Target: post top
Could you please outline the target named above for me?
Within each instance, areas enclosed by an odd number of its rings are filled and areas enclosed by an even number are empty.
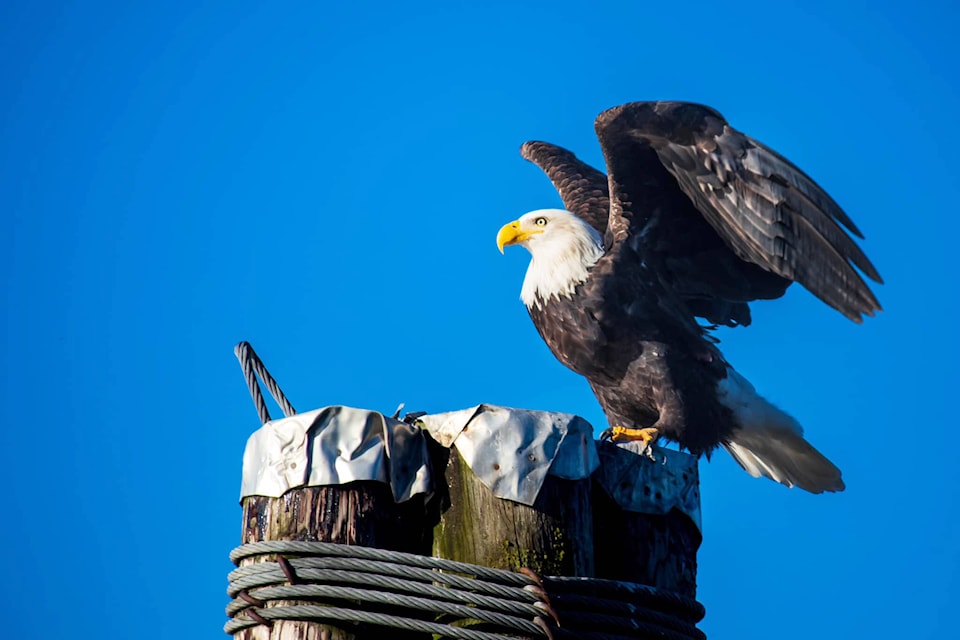
[[[296,487],[334,485],[369,479],[389,484],[397,503],[434,490],[424,429],[445,447],[455,446],[472,471],[495,496],[533,506],[547,475],[572,480],[587,478],[597,471],[596,480],[622,509],[643,513],[665,513],[677,508],[701,528],[697,459],[688,454],[658,447],[656,462],[639,452],[636,443],[599,445],[593,438],[593,427],[584,419],[571,414],[520,409],[481,404],[465,410],[423,415],[412,424],[373,411],[343,406],[330,406],[268,422],[250,436],[244,452],[241,498],[256,495],[278,497]]]
[[[402,502],[416,495],[433,491],[429,458],[424,437],[419,428],[374,411],[342,406],[331,406],[268,422],[250,436],[244,451],[241,498],[254,495],[278,497],[291,489],[304,486],[335,485],[361,480],[373,480],[389,483],[397,502]]]
[[[509,408],[488,404],[481,404],[470,409],[422,416],[417,421],[442,445],[448,447],[455,445],[466,463],[495,496],[530,505],[534,503],[547,475],[573,480],[585,478],[592,474],[599,462],[590,424],[580,417],[569,414]]]
[[[669,449],[656,448],[655,461],[640,451],[640,443],[600,443],[600,449],[593,437],[593,428],[585,419],[570,414],[510,408],[487,404],[482,404],[466,410],[422,416],[416,421],[445,447],[456,446],[467,465],[495,496],[528,505],[534,503],[547,475],[574,480],[588,477],[596,472],[596,479],[610,497],[624,510],[652,514],[665,514],[675,509],[687,515],[697,528],[701,529],[698,463],[693,455]]]
[[[624,510],[650,514],[666,514],[674,508],[688,517],[702,533],[698,464],[698,459],[689,453],[658,447],[653,460],[642,452],[642,445],[639,441],[616,444],[602,441],[599,448],[600,464],[596,479],[610,497]]]

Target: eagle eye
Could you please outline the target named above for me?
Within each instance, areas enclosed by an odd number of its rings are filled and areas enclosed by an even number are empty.
[[[539,217],[535,219],[535,224],[538,226],[545,226],[547,223],[547,218],[545,217]]]

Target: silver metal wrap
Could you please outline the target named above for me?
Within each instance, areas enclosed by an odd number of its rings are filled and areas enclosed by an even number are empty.
[[[476,407],[460,411],[422,416],[417,420],[439,443],[448,448],[455,445],[466,463],[481,481],[498,497],[529,505],[534,503],[547,475],[574,480],[589,477],[597,467],[599,462],[592,426],[580,417],[568,414],[507,408],[482,403]]]
[[[241,492],[241,498],[254,495],[278,497],[293,488],[308,486],[337,485],[360,480],[375,480],[390,484],[396,502],[403,502],[418,494],[433,492],[433,486],[425,437],[420,428],[372,411],[342,406],[331,406],[266,423],[249,437],[244,453]]]
[[[600,464],[596,479],[607,493],[623,510],[652,514],[665,514],[674,508],[687,515],[702,532],[699,488],[698,459],[692,455],[674,450],[657,447],[654,456],[657,460],[651,460],[643,451],[643,444],[639,442],[628,442],[618,444],[602,443],[599,450]]]

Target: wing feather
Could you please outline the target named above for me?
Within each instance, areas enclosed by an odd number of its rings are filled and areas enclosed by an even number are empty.
[[[564,208],[578,216],[596,229],[601,235],[605,233],[609,211],[609,203],[607,179],[606,175],[578,159],[575,154],[561,147],[545,142],[531,141],[523,144],[520,150],[522,157],[540,167],[547,175],[558,192],[564,204]]]
[[[799,282],[816,296],[856,322],[882,308],[861,274],[881,284],[880,274],[850,234],[862,238],[862,233],[835,201],[808,175],[771,149],[730,127],[718,112],[700,105],[675,102],[628,103],[600,114],[595,125],[610,166],[610,156],[645,144],[652,148],[684,194],[727,245],[741,259],[789,280]],[[620,218],[622,207],[613,206],[609,227],[625,226]],[[682,227],[665,225],[661,228],[674,234],[682,232]],[[660,246],[671,246],[671,238],[658,238]],[[611,172],[611,184],[623,181]]]
[[[763,153],[748,152],[743,163],[744,167],[759,175],[782,180],[800,192],[818,208],[829,212],[844,226],[862,240],[865,236],[832,197],[804,172],[774,150],[751,138],[752,145]]]
[[[752,202],[758,206],[768,206],[777,209],[783,208],[786,212],[776,217],[778,223],[786,223],[798,216],[809,222],[817,234],[823,237],[831,246],[836,248],[838,253],[848,259],[873,280],[880,282],[881,278],[877,270],[854,240],[844,232],[836,218],[828,215],[800,192],[774,181],[758,179],[745,179],[743,183],[749,206],[751,198],[757,198]]]

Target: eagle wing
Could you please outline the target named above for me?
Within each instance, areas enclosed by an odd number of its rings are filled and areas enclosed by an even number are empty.
[[[571,152],[561,147],[545,142],[531,141],[523,144],[520,150],[522,157],[540,167],[551,181],[562,199],[565,208],[595,228],[601,235],[605,234],[609,213],[609,201],[607,176],[579,159]]]
[[[856,322],[882,308],[857,268],[874,281],[883,283],[879,273],[850,235],[863,237],[858,228],[830,196],[805,173],[776,152],[729,126],[720,113],[701,105],[677,102],[638,102],[615,107],[599,115],[595,125],[607,162],[612,204],[607,232],[609,241],[618,242],[639,234],[648,249],[673,252],[690,243],[682,236],[690,223],[688,210],[672,221],[636,200],[649,197],[649,178],[635,174],[641,162],[649,170],[651,150],[675,181],[673,189],[682,193],[736,257],[788,281],[797,281],[816,296]]]
[[[736,257],[683,194],[676,189],[675,181],[662,166],[653,151],[645,147],[646,161],[635,153],[618,158],[619,174],[633,177],[642,176],[648,181],[659,179],[659,194],[667,196],[672,212],[669,223],[682,228],[683,233],[667,234],[675,236],[675,242],[664,266],[671,288],[683,298],[692,313],[713,323],[730,326],[749,325],[751,320],[748,301],[760,298],[774,298],[783,294],[789,282]],[[610,212],[608,176],[578,159],[571,151],[546,142],[530,141],[521,146],[521,155],[541,168],[555,186],[566,208],[592,226],[601,234],[606,234]],[[607,233],[605,241],[606,250],[611,248],[612,237]]]

